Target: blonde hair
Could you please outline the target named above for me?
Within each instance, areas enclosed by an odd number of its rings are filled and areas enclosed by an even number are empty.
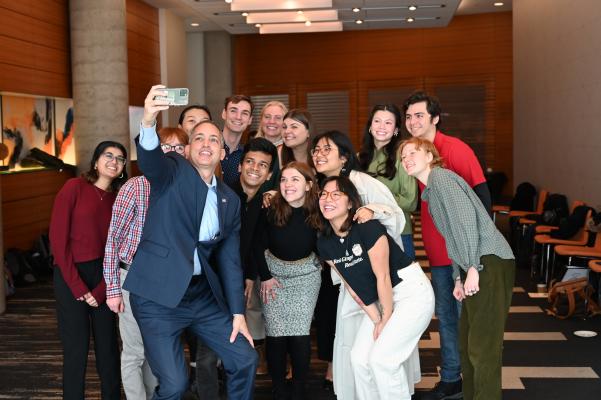
[[[415,137],[413,137],[402,142],[399,147],[398,154],[400,160],[403,149],[409,144],[413,144],[416,150],[422,149],[426,152],[432,153],[433,158],[429,165],[431,168],[438,167],[444,167],[444,163],[443,159],[433,143],[427,140]]]
[[[257,130],[257,135],[256,133],[255,137],[264,137],[263,133],[260,128],[265,112],[268,107],[275,106],[279,107],[282,109],[284,116],[288,111],[288,110],[286,106],[281,102],[276,100],[272,100],[265,104],[261,111],[259,119],[259,126]]]

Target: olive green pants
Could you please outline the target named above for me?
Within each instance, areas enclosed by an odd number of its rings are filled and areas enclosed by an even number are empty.
[[[501,382],[503,341],[505,323],[510,307],[515,277],[515,259],[504,260],[494,255],[487,255],[480,258],[484,269],[479,274],[479,291],[476,295],[466,298],[463,302],[460,321],[459,343],[463,380],[463,388],[464,400],[502,400]]]

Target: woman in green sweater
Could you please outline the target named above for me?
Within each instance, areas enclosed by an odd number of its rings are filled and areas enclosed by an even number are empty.
[[[415,179],[407,174],[402,167],[397,155],[401,137],[400,132],[402,120],[398,107],[393,104],[374,105],[365,127],[363,142],[359,155],[359,160],[361,169],[385,184],[392,193],[398,205],[402,210],[405,216],[406,224],[401,234],[401,238],[405,254],[415,260],[415,253],[412,235],[411,213],[417,208],[417,185]]]
[[[510,308],[515,275],[515,260],[511,249],[504,237],[498,230],[480,200],[469,185],[459,175],[442,167],[443,161],[432,142],[414,137],[402,143],[400,147],[401,159],[405,170],[425,185],[421,198],[428,203],[428,209],[436,227],[445,239],[447,251],[453,263],[455,286],[453,294],[458,301],[463,301],[460,323],[459,344],[463,377],[463,394],[465,400],[502,400],[501,385],[502,355],[505,322]]]

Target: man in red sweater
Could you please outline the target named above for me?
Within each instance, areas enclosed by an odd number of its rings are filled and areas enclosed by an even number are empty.
[[[432,400],[463,399],[460,357],[458,347],[458,325],[460,305],[453,296],[454,282],[452,276],[452,262],[448,257],[445,240],[436,228],[429,213],[427,203],[421,200],[422,236],[430,267],[435,297],[435,313],[438,319],[441,342],[441,379],[432,391],[425,394],[421,399]],[[473,151],[466,143],[455,137],[448,136],[439,131],[437,127],[440,123],[441,109],[438,99],[423,92],[415,92],[405,102],[403,107],[406,127],[412,136],[427,140],[433,143],[442,157],[446,168],[460,175],[473,189],[489,212],[491,208],[491,196],[481,166]],[[419,183],[420,194],[424,187],[423,183]]]

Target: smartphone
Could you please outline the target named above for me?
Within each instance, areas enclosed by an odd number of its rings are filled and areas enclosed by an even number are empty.
[[[188,104],[189,94],[189,88],[167,88],[161,89],[167,92],[167,96],[155,96],[155,99],[162,100],[167,100],[170,106],[184,106]]]

